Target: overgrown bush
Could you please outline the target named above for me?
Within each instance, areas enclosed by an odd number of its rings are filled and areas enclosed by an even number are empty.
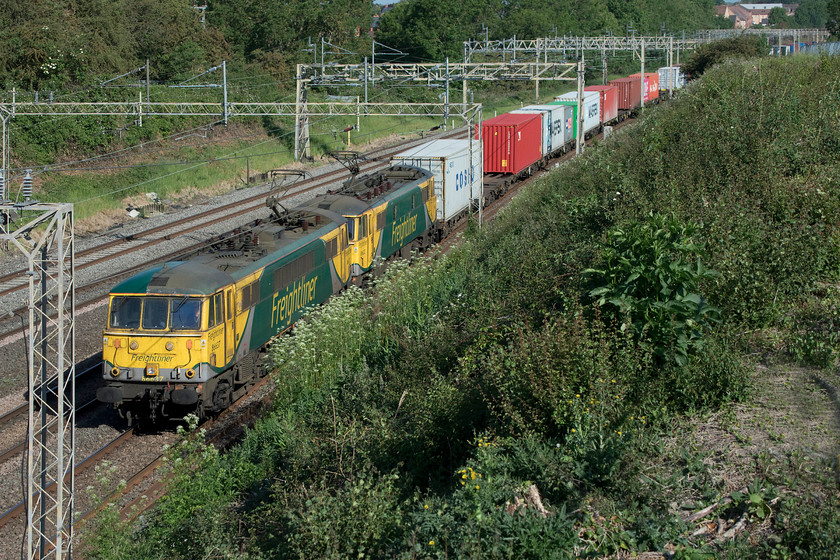
[[[699,291],[701,282],[715,277],[716,273],[704,266],[702,243],[699,238],[699,227],[695,224],[681,225],[674,217],[651,213],[645,221],[609,231],[602,253],[603,266],[583,271],[592,287],[588,295],[596,299],[598,305],[606,310],[607,316],[620,325],[620,330],[629,332],[652,345],[654,354],[663,359],[673,359],[679,366],[686,363],[691,352],[702,349],[705,331],[720,320],[718,309],[708,304]]]

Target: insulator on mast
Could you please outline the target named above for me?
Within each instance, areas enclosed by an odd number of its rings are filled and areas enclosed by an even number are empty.
[[[25,176],[23,180],[22,193],[25,201],[31,200],[32,194],[32,181],[31,170],[27,170]]]

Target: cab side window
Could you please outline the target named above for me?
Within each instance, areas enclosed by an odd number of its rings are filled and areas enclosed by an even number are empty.
[[[359,218],[359,222],[357,230],[358,235],[357,239],[362,239],[368,236],[367,229],[367,215],[364,215]]]
[[[208,327],[212,328],[222,323],[224,319],[223,312],[224,308],[223,299],[223,293],[219,293],[213,295],[210,299],[208,322]]]

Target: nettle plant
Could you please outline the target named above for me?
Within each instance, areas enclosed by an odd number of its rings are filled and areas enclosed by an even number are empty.
[[[714,271],[705,267],[702,262],[703,248],[697,236],[700,226],[696,224],[682,224],[675,217],[651,213],[643,222],[636,222],[625,228],[618,227],[609,231],[602,252],[603,265],[599,268],[587,269],[584,273],[590,287],[589,296],[595,298],[598,305],[620,323],[622,332],[629,329],[633,335],[652,344],[654,353],[664,360],[672,360],[679,365],[685,364],[691,352],[702,347],[705,332],[712,324],[720,321],[720,310],[708,304],[699,292],[698,283],[716,276]]]

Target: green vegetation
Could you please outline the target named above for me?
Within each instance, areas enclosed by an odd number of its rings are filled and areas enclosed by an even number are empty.
[[[0,50],[9,54],[0,61],[0,96],[5,101],[29,101],[139,102],[223,101],[219,87],[179,87],[219,85],[222,80],[218,65],[226,60],[228,101],[293,100],[296,64],[320,61],[321,38],[328,43],[327,61],[358,64],[371,55],[370,27],[378,8],[370,0],[302,1],[284,3],[220,0],[211,2],[202,10],[188,0],[166,1],[36,0],[0,10]],[[289,117],[256,119],[235,118],[236,133],[220,130],[221,116],[144,118],[140,127],[133,116],[101,115],[75,118],[17,117],[12,121],[9,178],[13,196],[27,168],[35,169],[35,193],[38,200],[76,202],[77,217],[98,216],[143,200],[143,194],[152,190],[162,197],[174,197],[186,188],[203,189],[243,179],[246,167],[260,171],[286,166],[292,161],[294,121]],[[630,26],[637,33],[680,32],[716,25],[710,0],[605,1],[466,3],[449,4],[430,0],[404,0],[382,17],[377,40],[408,54],[398,60],[462,60],[462,40],[486,36],[492,39],[567,34],[625,33]],[[349,147],[343,129],[356,124],[353,118],[331,118],[311,122],[312,152],[317,159],[330,150],[363,146],[371,140],[399,132],[427,130],[441,123],[428,119],[364,118]],[[521,85],[470,84],[486,111],[510,109],[510,99],[532,102]],[[441,89],[370,87],[369,100],[440,102]],[[317,102],[332,94],[351,98],[365,94],[359,86],[310,90],[309,99]],[[638,70],[638,64],[629,57],[614,61],[612,72],[623,74]],[[73,170],[44,168],[62,162]],[[147,60],[151,84],[148,94],[145,85]],[[594,69],[588,79],[600,81],[600,69]],[[169,167],[142,167],[150,161]],[[229,160],[235,154],[254,158]],[[100,168],[99,177],[86,172]],[[552,87],[543,82],[544,94]]]
[[[600,35],[608,32],[618,35],[625,35],[630,27],[638,34],[660,34],[664,29],[674,33],[721,27],[731,27],[731,23],[715,16],[712,2],[705,0],[661,0],[643,1],[607,0],[563,0],[467,1],[454,4],[443,0],[403,0],[382,18],[377,39],[418,59],[427,60],[442,60],[445,56],[459,61],[463,54],[462,42],[487,36],[491,39],[509,39],[513,37],[524,39],[557,35]]]
[[[764,39],[754,35],[744,35],[733,38],[725,39],[711,43],[701,45],[691,53],[683,68],[687,75],[698,78],[707,69],[727,59],[749,59],[766,55],[767,49]]]
[[[824,110],[840,103],[840,60],[801,58],[730,61],[714,68],[671,103],[650,109],[640,123],[626,128],[521,194],[491,224],[469,230],[462,245],[445,256],[394,264],[370,294],[350,290],[310,316],[272,348],[277,386],[273,408],[236,448],[222,456],[202,455],[202,470],[181,469],[185,480],[142,526],[101,528],[89,558],[452,558],[569,558],[670,551],[678,558],[827,558],[835,555],[840,539],[836,414],[840,264],[840,113]],[[744,403],[768,399],[762,413],[743,419]],[[698,327],[705,308],[700,293],[721,317]],[[687,517],[707,506],[715,507],[702,524]]]

